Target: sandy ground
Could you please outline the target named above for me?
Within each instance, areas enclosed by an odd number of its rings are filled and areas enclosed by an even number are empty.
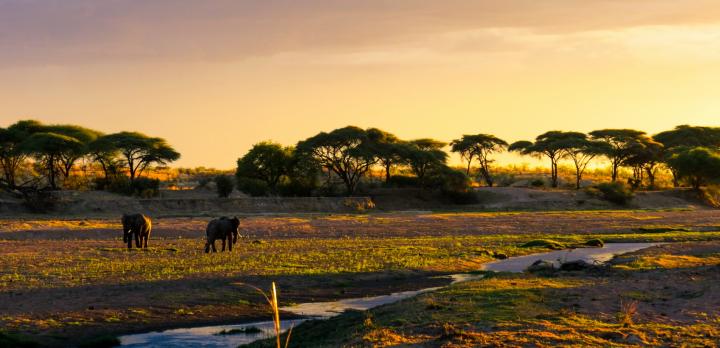
[[[696,230],[720,230],[720,210],[703,209],[698,210],[642,211],[602,211],[477,213],[428,213],[419,212],[393,213],[378,213],[359,215],[308,214],[265,216],[249,216],[241,220],[241,234],[250,238],[340,238],[357,236],[382,238],[393,237],[458,235],[557,233],[562,234],[589,234],[611,232],[627,233],[637,228],[647,228],[680,226]],[[53,240],[76,239],[119,239],[121,235],[121,225],[119,219],[72,220],[57,220],[49,219],[27,220],[8,219],[0,220],[0,239],[9,240],[46,239]],[[209,218],[166,218],[154,219],[152,238],[202,238]]]

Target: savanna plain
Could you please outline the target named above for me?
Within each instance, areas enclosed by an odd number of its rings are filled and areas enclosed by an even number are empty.
[[[281,305],[366,296],[445,285],[450,281],[437,276],[482,270],[482,264],[501,258],[581,245],[594,238],[608,242],[658,242],[667,243],[616,258],[607,266],[580,271],[487,275],[481,279],[458,284],[366,312],[349,312],[326,321],[312,321],[294,328],[290,346],[551,346],[555,345],[630,346],[638,345],[717,346],[720,334],[720,219],[714,209],[671,209],[667,210],[626,210],[535,212],[396,212],[353,214],[304,214],[249,216],[241,221],[241,237],[232,252],[204,254],[204,229],[209,217],[157,218],[148,250],[124,249],[120,220],[5,219],[0,224],[0,324],[5,329],[0,339],[7,345],[76,346],[101,345],[119,334],[219,323],[237,323],[270,318],[265,300],[247,284],[267,289],[272,281],[278,284]]]

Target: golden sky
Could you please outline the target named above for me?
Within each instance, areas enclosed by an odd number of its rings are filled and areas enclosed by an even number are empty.
[[[653,133],[684,124],[720,126],[720,3],[716,0],[505,0],[499,1],[419,0],[353,1],[331,0],[195,0],[0,0],[0,127],[28,117],[50,123],[74,123],[104,131],[136,130],[168,139],[184,156],[175,165],[229,168],[253,143],[270,139],[289,145],[316,133],[351,124],[388,130],[403,138],[431,137],[447,141],[469,133],[492,133],[510,142],[530,138],[553,129],[587,131],[602,128],[637,128]],[[503,156],[504,163],[517,158]]]

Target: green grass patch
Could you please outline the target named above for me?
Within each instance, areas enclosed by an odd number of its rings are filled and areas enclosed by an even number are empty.
[[[555,250],[559,250],[567,248],[567,245],[553,240],[537,239],[525,243],[520,245],[520,247],[525,248],[545,248]]]

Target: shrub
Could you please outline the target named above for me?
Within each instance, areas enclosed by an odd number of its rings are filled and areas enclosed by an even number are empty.
[[[30,191],[23,194],[24,198],[24,204],[31,212],[38,213],[46,213],[54,211],[60,203],[61,199],[57,192],[51,191],[39,190],[34,191]]]
[[[96,189],[103,189],[115,193],[131,196],[136,196],[144,198],[149,198],[157,196],[159,193],[160,180],[143,177],[134,178],[136,179],[131,182],[128,177],[120,176],[119,177],[115,177],[99,179],[95,181],[95,185]]]
[[[148,198],[156,196],[159,194],[159,189],[160,181],[157,179],[152,179],[144,177],[139,177],[134,179],[130,186],[132,192],[131,194],[136,196],[140,196],[144,198]]]
[[[413,176],[403,175],[394,175],[390,177],[389,184],[390,186],[402,188],[407,187],[419,187],[420,183],[417,177]]]
[[[541,187],[545,186],[545,184],[544,180],[540,179],[535,179],[531,181],[530,182],[530,186],[538,188]]]
[[[602,183],[589,188],[585,191],[590,194],[604,200],[621,205],[625,205],[631,201],[635,194],[626,186],[617,182],[612,182],[610,183]]]
[[[220,175],[215,178],[216,187],[217,191],[219,197],[223,198],[227,198],[231,194],[234,189],[234,184],[232,178],[229,176],[224,175]]]
[[[265,196],[269,194],[269,188],[265,182],[261,180],[245,177],[236,177],[238,190],[249,195],[254,197]]]
[[[317,189],[317,185],[314,179],[291,178],[289,181],[282,183],[278,186],[278,192],[281,196],[298,197],[303,197],[312,196],[313,192]]]
[[[471,180],[464,172],[445,167],[443,168],[432,172],[428,181],[430,185],[439,189],[443,196],[455,204],[474,204],[480,202],[476,194],[470,186]]]

